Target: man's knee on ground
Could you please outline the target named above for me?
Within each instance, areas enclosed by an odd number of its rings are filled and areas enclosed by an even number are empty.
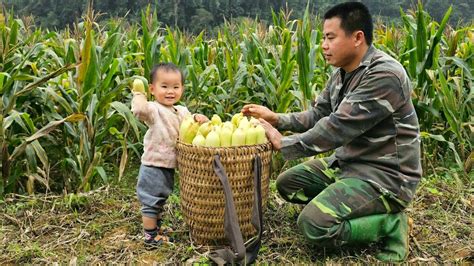
[[[343,232],[344,222],[339,222],[336,218],[329,215],[320,211],[316,206],[310,206],[314,203],[309,203],[303,210],[299,216],[297,223],[300,230],[307,240],[313,244],[320,246],[331,247],[335,247],[341,245],[340,241],[342,232]]]

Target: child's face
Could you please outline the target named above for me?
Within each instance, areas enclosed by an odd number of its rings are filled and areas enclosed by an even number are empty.
[[[166,106],[172,106],[179,101],[182,95],[183,91],[183,85],[181,81],[181,74],[178,72],[172,71],[158,70],[155,74],[154,82],[150,85],[151,92],[159,103]]]

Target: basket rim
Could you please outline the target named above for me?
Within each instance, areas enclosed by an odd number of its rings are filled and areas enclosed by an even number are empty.
[[[264,147],[269,145],[273,151],[273,147],[270,141],[261,144],[249,145],[230,146],[228,147],[218,147],[198,146],[194,145],[182,142],[182,141],[178,139],[177,142],[177,146],[180,145],[185,147],[194,149],[199,150],[217,151],[224,150],[235,150],[244,148],[247,149],[255,148]]]

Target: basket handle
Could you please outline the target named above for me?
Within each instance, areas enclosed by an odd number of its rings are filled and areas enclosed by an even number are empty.
[[[219,265],[223,265],[227,263],[251,264],[256,260],[261,243],[262,231],[263,224],[262,209],[261,184],[262,166],[261,157],[257,154],[253,161],[254,175],[254,198],[251,222],[257,231],[257,235],[244,244],[243,239],[238,220],[232,193],[225,170],[220,160],[219,155],[215,155],[213,161],[214,171],[219,178],[224,188],[225,203],[224,224],[225,234],[230,243],[232,249],[226,248],[213,251],[209,254],[209,258]]]

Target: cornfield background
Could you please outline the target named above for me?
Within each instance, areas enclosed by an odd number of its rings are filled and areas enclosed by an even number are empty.
[[[28,18],[19,19],[12,14],[1,14],[0,19],[0,133],[1,157],[0,199],[28,197],[25,204],[37,204],[37,198],[23,195],[63,194],[68,196],[62,201],[76,216],[77,206],[90,205],[88,211],[105,212],[112,197],[119,197],[128,208],[131,195],[122,197],[103,189],[103,185],[120,183],[133,184],[142,147],[141,140],[147,128],[135,119],[130,111],[130,86],[133,79],[146,77],[154,64],[163,61],[173,62],[184,70],[187,78],[183,102],[192,111],[208,115],[217,114],[227,120],[246,103],[261,103],[278,112],[302,111],[310,108],[316,96],[323,88],[332,70],[325,62],[321,49],[321,20],[307,12],[301,19],[291,20],[287,11],[274,12],[271,25],[248,19],[227,23],[220,28],[216,38],[209,38],[205,32],[195,36],[162,26],[153,10],[143,11],[140,24],[132,24],[118,18],[101,24],[96,22],[99,15],[90,8],[83,21],[61,31],[51,31],[35,28]],[[447,207],[439,200],[433,212],[446,209],[460,212],[457,221],[467,225],[455,232],[469,237],[472,220],[472,175],[474,119],[473,113],[474,37],[474,21],[464,27],[446,24],[452,10],[448,9],[442,21],[434,21],[419,3],[417,10],[401,11],[402,24],[387,25],[377,22],[375,33],[375,46],[391,55],[404,65],[412,81],[414,89],[412,97],[421,124],[424,174],[437,182],[421,185],[430,195],[421,194],[414,204],[421,211],[432,201],[432,196],[445,198],[447,204],[450,195],[456,196]],[[266,225],[274,228],[286,218],[296,216],[298,210],[285,206],[286,215],[279,212],[283,205],[275,198],[268,208],[277,210],[276,220]],[[10,245],[5,254],[22,254],[27,262],[36,256],[47,257],[34,243],[25,253],[20,253],[21,246]],[[5,207],[4,217],[20,228],[27,228],[11,214],[22,208],[0,200],[0,205]],[[47,196],[41,205],[45,212],[33,215],[48,221],[48,204],[56,205],[56,196]],[[88,195],[100,186],[104,198],[87,200],[77,194]],[[271,247],[287,253],[286,236]],[[276,154],[274,161],[276,173],[287,164]],[[136,218],[121,207],[121,221],[128,222]],[[92,222],[91,230],[103,236],[102,227]],[[421,255],[430,253],[425,246],[416,243]],[[195,251],[185,247],[180,255]],[[289,229],[284,229],[281,234],[295,234]],[[84,237],[82,229],[73,239]],[[459,246],[465,246],[466,239],[461,238]],[[178,198],[171,198],[172,206],[178,202]],[[421,228],[418,233],[424,235],[429,234]],[[452,220],[447,216],[443,224]],[[40,225],[47,232],[48,225]],[[133,232],[141,230],[135,225]],[[12,241],[5,238],[3,244]],[[52,247],[62,246],[59,242]],[[172,208],[171,212],[180,213]]]
[[[145,129],[129,111],[130,95],[128,88],[133,78],[147,76],[153,64],[162,61],[172,61],[186,71],[187,80],[184,101],[191,111],[210,115],[214,113],[226,118],[250,102],[263,104],[278,112],[307,110],[318,92],[322,90],[331,70],[324,60],[320,46],[322,34],[320,20],[306,13],[301,20],[289,20],[286,12],[273,13],[273,24],[268,27],[254,20],[243,20],[237,24],[227,23],[221,28],[216,39],[207,39],[204,32],[196,36],[189,36],[179,31],[161,27],[155,12],[149,9],[142,14],[141,24],[130,24],[121,20],[111,20],[105,26],[95,23],[97,16],[91,8],[83,22],[59,32],[36,29],[27,21],[6,14],[1,22],[0,91],[1,96],[0,139],[2,149],[0,195],[13,192],[58,191],[74,192],[85,191],[116,178],[120,180],[131,157],[140,155],[140,141]],[[439,166],[464,168],[467,175],[471,167],[474,124],[473,111],[474,25],[456,28],[446,24],[452,9],[448,9],[442,22],[433,21],[420,4],[415,11],[401,12],[403,26],[377,24],[375,45],[397,59],[405,66],[414,85],[413,100],[421,123],[424,170],[436,172]]]

